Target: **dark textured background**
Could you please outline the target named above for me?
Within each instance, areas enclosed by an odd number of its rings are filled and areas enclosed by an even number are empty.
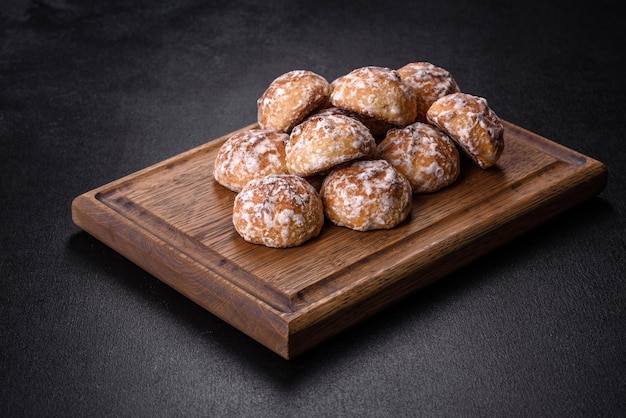
[[[625,166],[624,122],[626,61],[622,41],[626,34],[617,1],[557,2],[450,1],[316,1],[120,1],[3,1],[0,18],[0,416],[312,416],[584,416],[619,416],[626,412]],[[255,121],[255,100],[275,77],[292,69],[311,69],[330,80],[362,65],[396,67],[418,60],[430,61],[451,71],[464,91],[486,97],[499,116],[605,163],[610,170],[608,186],[600,195],[541,226],[289,363],[208,313],[75,227],[70,220],[70,202],[80,194]]]

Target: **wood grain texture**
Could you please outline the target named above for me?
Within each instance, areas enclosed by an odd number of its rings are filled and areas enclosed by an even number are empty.
[[[216,183],[212,176],[213,161],[220,146],[232,133],[79,196],[72,203],[72,214],[74,223],[189,298],[286,359],[292,358],[413,292],[431,283],[546,220],[599,193],[607,183],[607,168],[599,162],[505,121],[505,150],[497,165],[487,170],[480,169],[465,160],[461,175],[454,185],[434,194],[415,196],[412,212],[408,220],[392,230],[359,232],[327,224],[317,238],[295,248],[277,249],[246,243],[234,230],[231,219],[235,194]]]

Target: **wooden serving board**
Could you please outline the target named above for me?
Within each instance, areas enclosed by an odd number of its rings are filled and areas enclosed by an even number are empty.
[[[410,219],[394,229],[362,232],[326,224],[318,237],[296,248],[274,249],[245,242],[235,231],[231,221],[234,193],[217,184],[212,176],[213,162],[218,149],[231,133],[79,196],[71,203],[74,223],[181,293],[286,359],[292,358],[411,293],[429,284],[542,222],[599,193],[606,186],[607,170],[603,164],[505,121],[505,150],[497,166],[483,171],[465,160],[461,175],[454,185],[431,195],[416,195]]]

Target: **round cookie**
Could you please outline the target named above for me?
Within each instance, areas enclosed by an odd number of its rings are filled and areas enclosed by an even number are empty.
[[[438,127],[456,142],[475,164],[484,169],[495,165],[504,150],[504,128],[498,116],[489,106],[486,99],[464,93],[453,93],[438,99],[432,104],[427,113],[427,117],[430,122]]]
[[[333,106],[345,109],[398,126],[403,126],[414,122],[417,114],[417,105],[414,91],[410,86],[404,83],[397,71],[384,67],[369,66],[356,69],[345,75],[338,78],[331,83],[332,89],[330,100]]]
[[[403,128],[399,128],[388,131],[386,137],[377,147],[377,157],[387,160],[391,165],[408,179],[414,193],[429,193],[437,191],[455,182],[460,173],[460,156],[456,146],[450,138],[438,129],[425,123],[417,122]]]
[[[310,116],[292,130],[285,149],[287,170],[292,174],[307,176],[322,173],[339,164],[356,159],[373,155],[376,149],[376,143],[368,128],[355,118],[338,112],[322,112],[321,114]]]
[[[358,115],[345,109],[338,108],[333,106],[325,107],[319,109],[312,113],[309,117],[317,116],[336,115],[350,116],[358,119]]]
[[[408,180],[396,170],[386,160],[378,159],[376,160],[364,160],[354,161],[333,169],[323,181],[320,193],[324,207],[325,214],[331,222],[339,226],[343,226],[359,231],[393,228],[406,219],[412,209],[412,191]]]
[[[225,141],[217,152],[213,169],[213,175],[216,181],[223,186],[238,193],[244,185],[254,178],[263,177],[269,174],[287,174],[288,172],[285,161],[285,145],[289,138],[288,134],[276,131],[257,129],[238,131]]]
[[[288,132],[312,112],[321,106],[328,103],[331,88],[329,82],[323,77],[311,71],[305,70],[294,70],[286,73],[273,80],[257,102],[257,117],[260,128]]]
[[[460,92],[459,86],[450,72],[429,62],[414,62],[405,65],[397,70],[404,82],[413,88],[417,99],[417,116],[416,120],[420,122],[427,122],[426,113],[434,101],[446,95],[458,92]]]
[[[324,216],[322,203],[318,193],[308,182],[299,176],[274,174],[250,181],[235,198],[232,217],[234,228],[242,238],[248,242],[274,248],[284,248],[297,246],[319,235],[324,223]]]
[[[317,110],[313,115],[340,114],[353,117],[357,119],[365,125],[370,131],[372,135],[376,139],[382,138],[388,130],[396,126],[387,122],[351,111],[332,106]]]

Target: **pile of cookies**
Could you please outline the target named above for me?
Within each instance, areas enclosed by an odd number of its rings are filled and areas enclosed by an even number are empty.
[[[428,62],[412,62],[397,70],[384,67],[370,66],[358,68],[330,82],[308,69],[290,71],[276,78],[257,101],[259,128],[236,132],[219,148],[212,173],[219,184],[237,193],[233,208],[233,223],[236,230],[246,241],[275,248],[296,247],[320,234],[326,218],[336,225],[360,231],[393,228],[405,220],[411,211],[414,194],[435,192],[454,183],[460,174],[462,152],[480,168],[487,169],[497,162],[504,148],[502,123],[484,98],[461,92],[455,80],[449,72]]]

